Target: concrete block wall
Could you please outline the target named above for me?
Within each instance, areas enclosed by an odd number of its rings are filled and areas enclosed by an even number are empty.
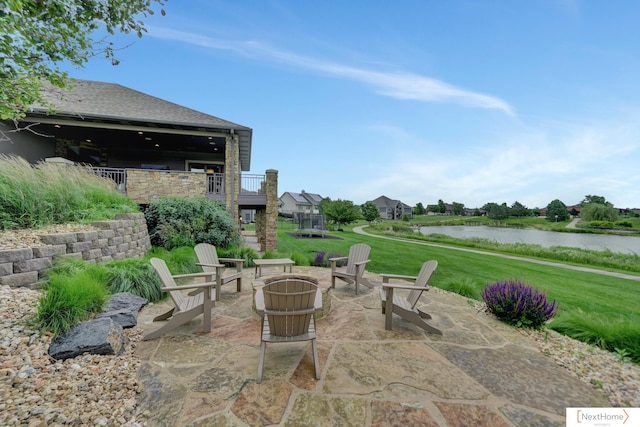
[[[73,256],[89,262],[102,262],[118,259],[141,257],[151,248],[151,244],[144,214],[119,214],[115,220],[94,222],[95,231],[87,231],[39,235],[43,246],[4,250],[0,250],[0,285],[7,285],[13,287],[33,287],[51,266],[54,258],[61,256]]]

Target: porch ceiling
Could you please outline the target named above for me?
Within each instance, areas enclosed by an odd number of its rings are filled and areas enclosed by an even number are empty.
[[[240,165],[242,171],[250,171],[252,135],[252,129],[151,96],[116,84],[79,80],[74,80],[67,90],[62,92],[57,88],[48,88],[45,92],[46,99],[55,107],[56,114],[47,115],[48,108],[35,105],[24,121],[39,124],[33,128],[44,134],[62,138],[73,138],[80,141],[90,140],[94,144],[115,148],[133,148],[192,153],[224,153],[227,135],[237,134],[239,142]]]

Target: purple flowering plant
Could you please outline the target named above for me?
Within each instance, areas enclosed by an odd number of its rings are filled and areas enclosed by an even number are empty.
[[[545,294],[517,280],[508,280],[486,285],[482,292],[482,297],[489,311],[505,322],[520,327],[527,327],[538,329],[555,314],[556,306],[556,301],[549,302]]]
[[[325,266],[325,256],[326,252],[324,251],[320,251],[316,253],[314,260],[314,266],[323,267]]]

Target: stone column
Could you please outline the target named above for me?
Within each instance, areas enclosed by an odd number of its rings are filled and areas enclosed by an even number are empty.
[[[238,201],[241,183],[241,171],[238,136],[233,134],[226,137],[225,152],[225,204],[230,213],[232,218],[237,222],[239,216]]]
[[[261,242],[261,250],[277,250],[278,200],[278,190],[277,186],[278,176],[278,171],[273,169],[266,170],[266,186],[267,202],[264,214],[264,238]]]

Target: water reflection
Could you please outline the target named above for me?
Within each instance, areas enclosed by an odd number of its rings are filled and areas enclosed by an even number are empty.
[[[419,228],[422,234],[442,234],[458,238],[480,238],[503,243],[517,243],[536,244],[544,247],[559,246],[573,247],[585,249],[602,251],[609,250],[613,252],[632,254],[640,254],[640,236],[621,236],[615,235],[553,232],[531,229],[521,229],[481,226],[431,226]]]

